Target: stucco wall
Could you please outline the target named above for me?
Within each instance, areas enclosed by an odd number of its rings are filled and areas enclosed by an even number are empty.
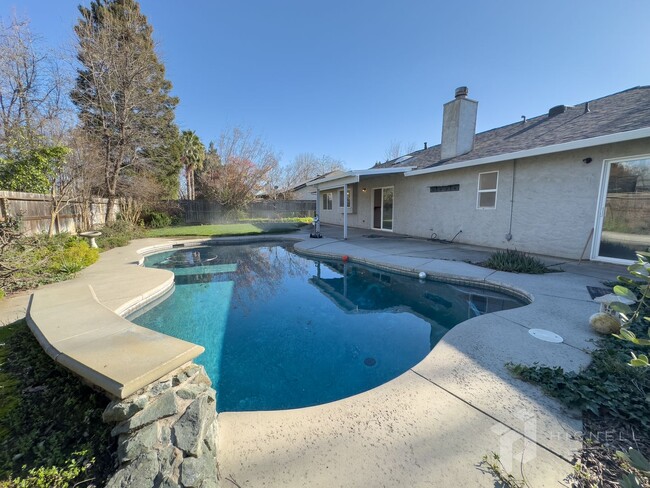
[[[598,197],[604,160],[650,153],[650,139],[640,140],[511,161],[410,177],[399,174],[376,177],[363,177],[355,189],[355,208],[348,218],[349,226],[372,229],[372,189],[384,186],[394,186],[394,232],[428,238],[435,233],[439,239],[451,239],[460,230],[456,242],[499,248],[509,248],[523,251],[575,259],[580,257],[595,221]],[[499,171],[496,209],[477,209],[477,189],[479,172]],[[338,205],[338,192],[334,190],[333,210],[320,212],[323,222],[341,224],[343,220],[342,210]],[[459,191],[431,193],[428,187],[459,184]],[[588,165],[581,161],[590,156],[593,161]],[[590,241],[584,257],[589,258],[591,245]],[[512,233],[512,240],[506,240],[507,233]],[[513,189],[513,167],[514,171],[514,194]]]

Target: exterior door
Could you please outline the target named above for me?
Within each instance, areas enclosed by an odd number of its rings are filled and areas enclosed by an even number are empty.
[[[599,210],[595,233],[593,256],[596,259],[614,262],[626,262],[636,259],[635,250],[648,251],[650,247],[650,155],[606,161],[603,173]]]
[[[391,231],[393,230],[393,215],[394,187],[385,187],[383,188],[377,188],[373,190],[373,228],[375,229]]]

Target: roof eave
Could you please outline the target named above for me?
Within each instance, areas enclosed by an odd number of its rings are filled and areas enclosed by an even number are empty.
[[[469,167],[518,159],[567,151],[614,143],[640,139],[650,137],[650,127],[601,136],[558,144],[525,150],[455,163],[445,164],[439,166],[411,171],[404,174],[408,177]]]
[[[349,171],[330,178],[325,178],[307,183],[306,186],[320,186],[329,184],[333,182],[340,182],[341,185],[345,183],[351,184],[359,182],[360,177],[365,176],[375,176],[384,174],[407,173],[415,168],[412,166],[404,166],[406,167],[393,168],[358,170]]]

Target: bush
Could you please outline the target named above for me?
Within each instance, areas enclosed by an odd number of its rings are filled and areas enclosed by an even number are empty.
[[[97,239],[98,244],[102,251],[105,251],[117,247],[122,247],[128,245],[131,240],[145,236],[142,228],[124,220],[119,219],[114,222],[108,223],[101,229],[102,235],[101,237]]]
[[[168,214],[164,212],[159,212],[153,211],[143,215],[143,221],[146,227],[151,228],[160,228],[167,227],[172,225],[172,217]]]
[[[504,251],[498,251],[492,254],[488,260],[482,263],[482,266],[496,270],[519,273],[536,274],[548,273],[553,271],[545,266],[540,260],[525,253],[515,250],[506,250]]]
[[[44,234],[35,236],[23,236],[8,245],[0,257],[0,267],[3,271],[0,275],[0,287],[5,293],[9,293],[26,289],[35,288],[40,285],[68,279],[72,275],[97,260],[98,255],[97,250],[91,249],[85,241],[77,237],[66,234],[61,234],[50,237]]]
[[[51,270],[57,273],[70,274],[74,274],[80,271],[84,268],[96,262],[99,257],[99,250],[91,248],[89,244],[84,240],[80,240],[73,238],[67,242],[64,249],[58,252],[53,256]]]

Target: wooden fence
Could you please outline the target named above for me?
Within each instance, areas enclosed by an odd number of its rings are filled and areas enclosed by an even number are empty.
[[[241,219],[273,219],[295,217],[310,217],[314,215],[317,203],[313,200],[266,200],[253,202],[244,209],[235,211],[227,209],[216,202],[204,200],[185,200],[179,202],[184,212],[184,221],[189,224],[212,224]]]
[[[51,216],[49,195],[19,192],[0,191],[0,221],[10,217],[20,217],[22,221],[22,231],[27,235],[32,235],[49,231]],[[96,226],[101,227],[104,223],[107,204],[107,200],[102,198],[94,198],[88,202],[73,201],[61,211],[55,222],[55,233],[65,232],[74,233]]]

